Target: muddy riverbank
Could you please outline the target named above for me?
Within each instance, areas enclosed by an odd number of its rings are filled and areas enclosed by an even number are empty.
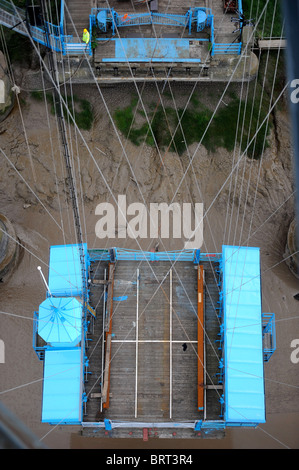
[[[124,138],[114,125],[112,117],[115,110],[130,103],[135,90],[133,84],[102,89],[102,97],[94,87],[77,86],[75,92],[82,99],[88,98],[94,110],[94,120],[91,130],[76,132],[73,125],[69,126],[84,239],[90,249],[110,246],[149,249],[159,243],[159,250],[182,249],[184,240],[172,239],[157,240],[109,239],[100,240],[95,234],[95,225],[98,219],[94,211],[99,202],[114,202],[118,195],[126,194],[128,203],[141,202],[148,204],[152,202],[204,202],[204,236],[203,251],[220,252],[222,243],[261,246],[263,301],[263,311],[276,313],[277,349],[270,362],[265,365],[267,423],[256,430],[229,430],[224,441],[164,441],[143,443],[141,438],[136,442],[92,439],[89,443],[78,434],[78,428],[58,426],[54,428],[40,423],[43,369],[32,348],[32,322],[33,312],[45,298],[45,290],[37,270],[39,264],[47,275],[49,247],[54,244],[75,243],[75,238],[71,207],[69,203],[64,163],[60,152],[56,121],[49,107],[47,115],[44,101],[35,100],[29,91],[23,91],[19,97],[22,117],[17,106],[0,127],[2,153],[1,154],[0,210],[13,224],[18,238],[23,246],[23,256],[14,274],[7,283],[0,285],[1,337],[5,344],[5,363],[1,365],[1,400],[48,446],[54,448],[108,447],[197,448],[298,448],[299,394],[298,364],[293,364],[290,359],[292,339],[299,337],[298,316],[298,303],[293,296],[299,292],[298,282],[283,261],[288,227],[294,216],[292,151],[286,102],[275,113],[275,125],[270,132],[269,143],[261,160],[252,160],[242,155],[238,148],[234,153],[219,147],[213,154],[194,142],[182,156],[145,145],[136,146]],[[177,105],[182,107],[187,102],[191,89],[189,85],[172,85]],[[217,85],[200,84],[197,89],[198,96],[207,97],[217,91]],[[154,85],[147,85],[143,92],[148,102],[155,102],[160,98]],[[232,163],[240,158],[240,162],[237,166]],[[191,157],[193,165],[187,169]]]

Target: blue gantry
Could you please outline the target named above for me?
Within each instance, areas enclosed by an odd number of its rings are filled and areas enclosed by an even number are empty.
[[[255,426],[266,421],[265,405],[264,362],[269,360],[276,348],[275,337],[275,314],[262,314],[260,249],[255,247],[223,246],[222,253],[204,253],[199,250],[189,250],[166,252],[145,252],[115,248],[107,250],[89,250],[85,247],[88,271],[91,262],[100,261],[107,263],[142,261],[153,262],[162,261],[192,263],[195,267],[205,261],[216,264],[215,273],[219,273],[219,299],[217,308],[219,321],[219,347],[220,355],[218,381],[222,388],[222,394],[219,399],[222,411],[217,420],[198,419],[193,423],[195,431],[204,430],[208,432],[230,426]],[[39,358],[44,361],[44,372],[42,410],[42,422],[53,424],[78,424],[84,426],[83,407],[87,399],[84,387],[84,378],[89,366],[86,351],[86,334],[88,321],[83,312],[80,296],[82,292],[77,245],[67,245],[50,247],[49,280],[50,291],[34,316],[33,346]],[[97,427],[106,428],[106,422],[92,423]],[[109,420],[110,431],[114,425],[113,420]],[[175,423],[175,427],[180,427],[180,423]],[[134,427],[138,426],[138,422],[134,422]],[[165,422],[166,428],[171,424]],[[267,335],[267,343],[263,342]]]

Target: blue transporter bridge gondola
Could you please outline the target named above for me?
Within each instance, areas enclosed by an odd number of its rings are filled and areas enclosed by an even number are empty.
[[[222,253],[204,253],[199,250],[189,250],[166,252],[145,252],[115,248],[107,250],[88,250],[85,245],[86,272],[88,277],[88,309],[82,303],[82,285],[78,245],[51,246],[49,269],[49,293],[34,317],[33,346],[39,358],[44,361],[44,373],[41,422],[80,425],[83,435],[106,435],[114,437],[143,437],[151,432],[156,437],[182,437],[223,437],[228,426],[255,427],[266,420],[264,366],[275,350],[275,314],[262,313],[260,250],[254,247],[222,246]]]

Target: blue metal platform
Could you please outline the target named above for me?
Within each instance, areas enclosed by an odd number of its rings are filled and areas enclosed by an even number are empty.
[[[42,408],[42,422],[53,424],[80,424],[82,420],[83,392],[83,388],[81,348],[76,348],[67,350],[48,350],[45,352]]]
[[[78,245],[59,245],[55,246],[51,246],[50,251],[49,276],[49,289],[52,295],[62,297],[74,296],[72,297],[83,296],[83,285],[80,258],[80,251]],[[88,257],[87,246],[85,243],[84,245],[86,268],[88,270]]]
[[[92,55],[92,41],[99,38],[93,37],[93,28],[97,26],[102,33],[107,33],[110,28],[114,36],[119,29],[147,25],[178,26],[176,27],[188,29],[190,36],[192,28],[198,33],[209,29],[209,39],[201,39],[210,41],[211,45],[211,56],[218,54],[241,54],[242,43],[221,44],[215,43],[214,32],[214,16],[210,8],[189,8],[185,15],[169,14],[154,12],[139,14],[119,14],[112,9],[108,9],[92,8],[89,20],[89,29],[91,40],[87,45],[79,38],[70,35],[66,35],[64,29],[64,0],[61,0],[60,15],[60,23],[55,25],[45,21],[43,27],[39,27],[32,25],[27,30],[26,21],[26,14],[25,10],[14,5],[6,0],[0,0],[0,24],[13,29],[24,36],[31,36],[32,40],[48,47],[57,52],[61,52],[64,55]],[[240,14],[242,14],[242,4],[240,0]],[[177,57],[178,62],[182,59],[175,55],[173,58]],[[190,63],[193,58],[189,58]]]
[[[223,304],[224,326],[224,378],[225,388],[224,392],[225,420],[228,425],[254,425],[265,422],[264,360],[263,355],[261,290],[260,248],[248,247],[224,246],[222,262],[223,270]]]

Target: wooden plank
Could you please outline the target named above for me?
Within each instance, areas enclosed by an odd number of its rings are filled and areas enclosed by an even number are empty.
[[[271,39],[269,40],[260,40],[258,41],[258,45],[260,49],[275,49],[286,48],[286,40],[282,39]]]
[[[109,279],[108,288],[107,300],[106,309],[105,332],[108,332],[110,327],[110,320],[112,315],[113,301],[113,289],[114,273],[115,265],[111,262],[109,265],[109,274],[108,281]]]
[[[108,285],[109,281],[105,280],[99,280],[95,279],[91,281],[93,283],[91,284],[98,285]]]
[[[106,335],[106,345],[105,358],[104,377],[102,393],[102,401],[104,409],[109,407],[109,394],[108,390],[109,390],[110,375],[110,371],[111,349],[111,343],[112,335],[108,333]]]
[[[198,376],[197,380],[198,390],[198,410],[203,410],[204,406],[204,301],[204,273],[203,266],[199,264],[198,269],[198,310],[197,314],[198,320]]]
[[[97,398],[101,398],[102,394],[100,393],[91,393],[90,396],[91,399]]]
[[[110,374],[111,352],[112,328],[112,320],[113,298],[113,286],[115,265],[111,262],[109,265],[109,276],[108,280],[111,281],[108,285],[108,293],[106,311],[106,323],[105,325],[106,339],[105,358],[104,375],[102,394],[102,401],[104,409],[109,407]]]

